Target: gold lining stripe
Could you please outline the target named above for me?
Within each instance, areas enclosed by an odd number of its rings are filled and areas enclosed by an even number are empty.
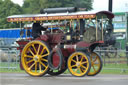
[[[90,18],[94,18],[97,16],[93,14],[89,14],[87,15],[75,15],[61,16],[50,16],[36,17],[30,17],[16,18],[8,18],[8,22],[16,22],[19,21],[17,22],[22,21],[38,21],[51,20],[59,20],[72,19],[79,19]]]

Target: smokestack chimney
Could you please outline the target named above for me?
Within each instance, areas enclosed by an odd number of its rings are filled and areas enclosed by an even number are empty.
[[[108,8],[109,6],[108,10],[112,12],[112,1],[114,0],[109,0],[109,3]]]

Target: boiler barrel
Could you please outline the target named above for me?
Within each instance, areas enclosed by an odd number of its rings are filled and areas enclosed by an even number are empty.
[[[46,13],[58,13],[71,12],[76,12],[77,10],[77,8],[75,7],[68,7],[64,8],[53,8],[41,9],[40,12],[41,14]]]

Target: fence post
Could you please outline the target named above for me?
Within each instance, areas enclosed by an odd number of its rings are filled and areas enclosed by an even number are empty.
[[[126,52],[127,62],[127,66],[128,64],[128,13],[125,13],[126,19]]]
[[[105,57],[106,59],[105,50],[104,52],[104,56],[102,53],[104,61],[104,66],[106,66],[106,61]]]
[[[8,69],[10,69],[11,61],[10,50],[10,48],[7,48],[8,58]]]
[[[126,45],[126,51],[127,63],[127,67],[128,65],[128,42]]]

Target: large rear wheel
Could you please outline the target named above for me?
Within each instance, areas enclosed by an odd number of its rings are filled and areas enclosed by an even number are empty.
[[[90,56],[91,62],[91,68],[88,74],[88,76],[92,76],[96,75],[100,72],[102,68],[102,63],[103,65],[101,57],[95,52],[92,52]]]
[[[80,77],[81,76],[85,76],[85,75],[89,73],[87,72],[89,72],[91,67],[91,63],[90,59],[85,53],[81,52],[75,52],[72,54],[71,55],[68,59],[67,66],[68,64],[68,69],[69,71],[72,75]]]
[[[25,71],[30,75],[35,76],[43,76],[46,72],[47,74],[48,68],[49,70],[48,66],[48,62],[47,58],[50,53],[50,50],[48,46],[45,42],[34,40],[36,41],[32,41],[27,44],[24,48],[22,52],[21,58],[21,62],[23,66]]]

